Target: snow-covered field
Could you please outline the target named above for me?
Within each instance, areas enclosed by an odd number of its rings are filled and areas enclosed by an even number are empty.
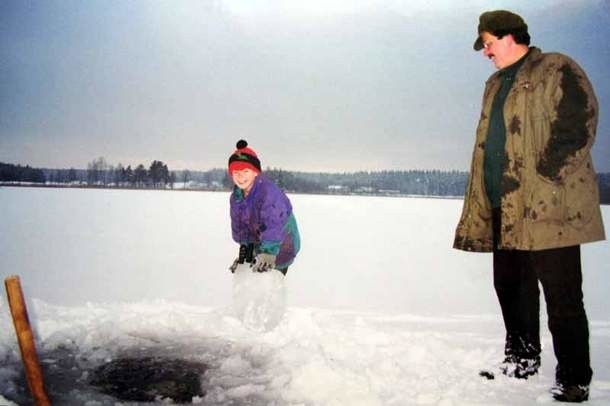
[[[92,368],[122,356],[156,356],[202,361],[208,368],[201,378],[205,396],[194,398],[192,402],[209,405],[525,405],[552,402],[547,390],[553,383],[555,361],[547,328],[543,328],[543,366],[539,376],[524,382],[501,377],[489,382],[476,376],[479,369],[497,363],[502,358],[503,328],[491,281],[491,255],[463,253],[450,248],[462,200],[291,195],[302,237],[302,251],[285,279],[287,310],[277,327],[261,333],[245,326],[233,313],[233,276],[227,269],[238,251],[230,236],[227,193],[49,189],[0,187],[0,276],[20,275],[49,391],[55,405],[126,405],[88,385]],[[590,405],[610,405],[610,253],[608,241],[583,246],[585,300],[591,326],[591,353],[594,372]],[[0,298],[0,404],[28,404],[19,353],[4,293]],[[606,228],[610,230],[610,207],[603,206]],[[542,327],[546,320],[542,307]]]

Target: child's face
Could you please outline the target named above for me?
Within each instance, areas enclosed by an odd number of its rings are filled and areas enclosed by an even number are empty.
[[[236,170],[232,172],[232,179],[235,185],[247,193],[251,190],[255,179],[258,173],[248,168],[240,170]]]

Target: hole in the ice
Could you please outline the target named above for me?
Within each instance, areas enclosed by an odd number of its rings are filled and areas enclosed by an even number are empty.
[[[111,361],[94,369],[91,374],[90,384],[98,388],[101,392],[119,399],[129,401],[152,401],[164,399],[171,399],[176,402],[191,402],[194,397],[201,397],[205,395],[201,385],[200,378],[207,368],[206,364],[178,359],[168,359],[160,357],[145,357],[143,358],[122,358]]]

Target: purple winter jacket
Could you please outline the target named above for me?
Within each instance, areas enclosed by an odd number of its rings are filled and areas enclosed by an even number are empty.
[[[255,253],[268,253],[276,255],[276,269],[286,269],[293,261],[300,248],[300,237],[290,201],[284,192],[270,180],[260,173],[255,179],[254,184],[248,196],[244,197],[243,191],[236,186],[230,196],[230,210],[232,233],[233,240],[240,244],[254,244]]]

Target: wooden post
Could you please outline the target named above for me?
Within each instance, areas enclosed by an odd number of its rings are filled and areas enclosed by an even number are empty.
[[[5,284],[10,308],[25,370],[28,385],[36,406],[50,406],[51,404],[45,390],[42,372],[39,362],[33,336],[21,287],[20,281],[18,276],[10,276],[5,279]]]

